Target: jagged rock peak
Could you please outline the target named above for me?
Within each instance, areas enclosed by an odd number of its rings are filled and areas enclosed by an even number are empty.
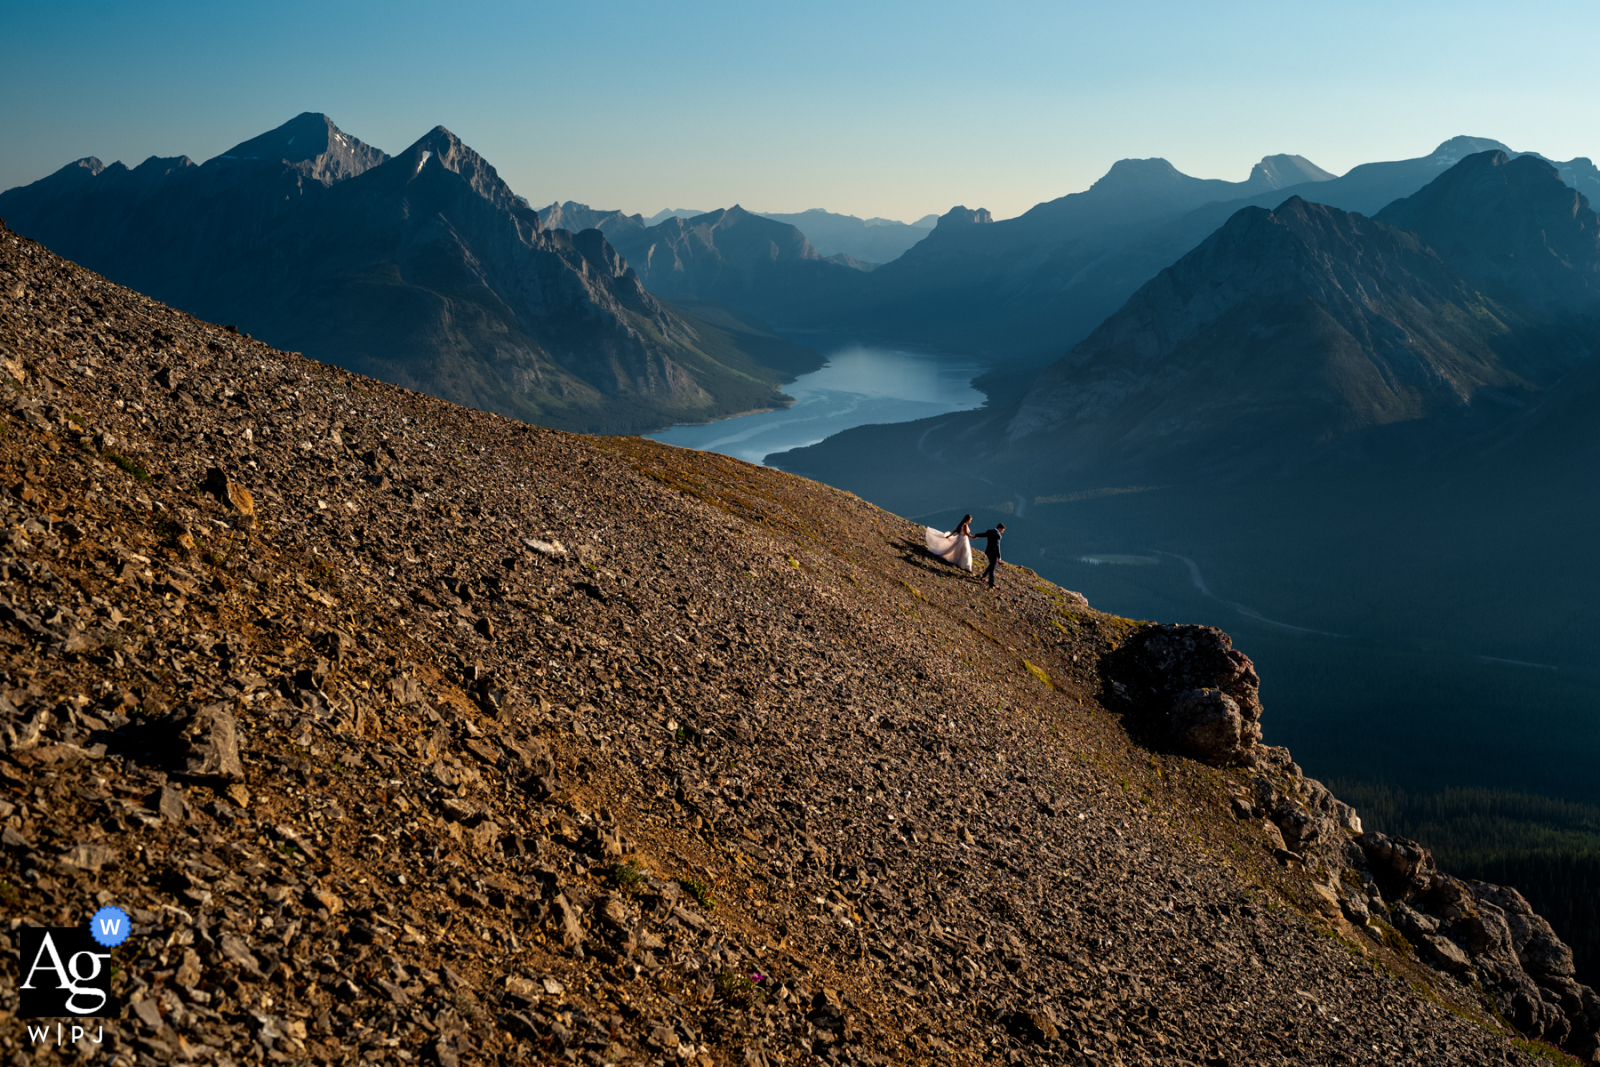
[[[98,176],[106,168],[101,160],[94,156],[90,156],[71,162],[54,173],[58,175],[80,175],[86,177]]]
[[[993,218],[987,208],[969,209],[964,206],[954,206],[945,215],[941,216],[936,224],[936,228],[993,223]]]
[[[423,176],[428,167],[441,167],[464,178],[475,193],[508,210],[521,206],[519,200],[492,165],[445,127],[441,125],[434,128],[395,158],[408,162],[411,180]]]
[[[327,185],[358,175],[382,163],[388,158],[385,153],[340,130],[329,117],[321,113],[305,112],[274,129],[239,144],[209,162],[258,160],[280,162],[292,165],[313,179]]]

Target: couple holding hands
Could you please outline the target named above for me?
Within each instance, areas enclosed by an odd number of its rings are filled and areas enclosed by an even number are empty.
[[[982,579],[991,588],[996,588],[998,568],[1001,561],[1001,539],[1006,526],[1002,523],[978,534],[973,534],[970,530],[972,515],[967,514],[953,531],[944,533],[930,527],[925,528],[925,544],[930,553],[970,573],[972,569],[971,539],[975,537],[985,539],[984,551],[988,559],[988,564]]]

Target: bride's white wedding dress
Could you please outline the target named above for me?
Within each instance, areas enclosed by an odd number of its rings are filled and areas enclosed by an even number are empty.
[[[972,568],[972,556],[970,540],[967,536],[957,533],[945,533],[930,527],[925,529],[925,544],[929,551],[940,558],[971,573]]]

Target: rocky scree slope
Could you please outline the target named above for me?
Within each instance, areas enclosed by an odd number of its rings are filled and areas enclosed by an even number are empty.
[[[1133,624],[1014,567],[996,594],[920,554],[920,529],[845,493],[722,457],[623,439],[578,438],[454,406],[267,347],[161,306],[0,230],[0,570],[0,894],[1,1042],[8,1057],[51,1063],[75,1052],[30,1046],[15,1008],[17,926],[81,922],[102,903],[129,909],[135,933],[114,955],[123,1010],[95,1049],[113,1064],[207,1063],[1079,1064],[1529,1063],[1554,1053],[1497,1023],[1483,955],[1448,958],[1462,931],[1514,931],[1495,964],[1519,960],[1580,1049],[1594,1018],[1569,1009],[1557,941],[1533,938],[1512,893],[1431,878],[1408,898],[1440,937],[1424,949],[1350,913],[1405,896],[1366,888],[1360,870],[1421,882],[1427,864],[1377,866],[1349,814],[1254,733],[1261,709],[1253,669],[1217,630]]]
[[[286,348],[466,405],[569,429],[633,431],[782,405],[779,389],[797,356],[807,370],[819,363],[814,353],[791,353],[780,367],[752,358],[741,339],[659,303],[598,231],[576,235],[547,227],[486,160],[439,126],[393,158],[338,130],[326,116],[307,113],[198,166],[188,159],[150,159],[133,170],[83,159],[34,184],[0,193],[0,213],[19,231],[125,284],[216,321],[232,323]]]

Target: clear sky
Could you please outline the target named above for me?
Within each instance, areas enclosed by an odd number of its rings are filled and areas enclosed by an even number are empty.
[[[1337,174],[1360,162],[1422,155],[1453,134],[1486,136],[1558,159],[1600,153],[1598,0],[1391,0],[1330,3],[1167,0],[975,4],[872,2],[494,2],[153,0],[0,0],[0,189],[27,183],[87,154],[132,165],[152,154],[208,158],[303,111],[323,111],[354,136],[394,153],[442,123],[490,160],[518,193],[541,205],[557,198],[651,214],[664,207],[837,211],[910,220],[961,203],[1005,217],[1090,184],[1117,158],[1163,156],[1191,175],[1242,180],[1261,155],[1292,151]]]

